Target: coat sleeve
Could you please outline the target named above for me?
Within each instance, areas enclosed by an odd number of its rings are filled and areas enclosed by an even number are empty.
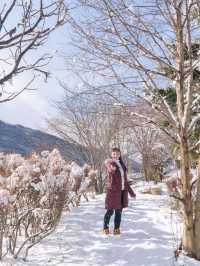
[[[136,194],[135,193],[129,184],[128,185],[128,192],[131,197],[136,197]]]
[[[110,163],[112,161],[109,159],[108,158],[105,162],[106,172],[107,172],[105,180],[105,185],[106,189],[111,189],[112,185],[112,171]]]
[[[107,172],[105,183],[106,190],[107,189],[111,189],[112,187],[112,180],[113,182],[112,173],[111,172]]]
[[[110,159],[108,159],[105,161],[105,165],[107,173],[111,173],[112,172],[111,165],[112,164],[110,164],[112,160]]]

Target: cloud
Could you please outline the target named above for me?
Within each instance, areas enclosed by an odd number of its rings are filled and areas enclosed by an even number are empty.
[[[1,104],[1,106],[0,119],[7,122],[14,124],[21,124],[25,126],[36,128],[43,127],[45,124],[44,117],[48,113],[49,109],[49,106],[47,101],[43,98],[42,98],[40,94],[35,94],[27,92],[24,92],[24,93],[14,100],[13,101]]]
[[[63,89],[60,87],[56,78],[63,80],[65,79],[65,72],[62,71],[64,67],[64,60],[57,55],[47,67],[53,76],[48,80],[48,83],[45,83],[43,78],[39,79],[34,83],[34,87],[39,88],[34,91],[26,91],[11,102],[4,103],[0,104],[1,111],[0,114],[0,120],[10,123],[15,124],[19,124],[37,129],[45,128],[46,126],[45,118],[56,114],[56,111],[53,107],[53,101],[61,100],[63,93]],[[56,49],[64,51],[65,46],[61,45],[61,41],[64,44],[66,35],[62,34],[67,31],[63,27],[62,29],[57,31],[58,32],[53,33],[49,41],[40,51],[40,53],[44,52],[55,51]],[[32,77],[30,73],[25,73],[17,77],[14,77],[13,81],[13,85],[14,89],[18,90],[30,81]],[[29,60],[36,59],[34,58],[35,54],[30,53]],[[12,86],[8,82],[7,86]],[[39,52],[36,52],[36,55],[39,55]]]

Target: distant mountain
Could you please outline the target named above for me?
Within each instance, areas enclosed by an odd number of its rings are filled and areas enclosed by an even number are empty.
[[[39,152],[42,150],[49,149],[58,148],[62,155],[66,160],[75,161],[82,166],[87,161],[86,155],[86,148],[80,145],[76,145],[73,143],[68,142],[62,139],[50,134],[37,130],[29,128],[19,125],[12,125],[4,122],[0,120],[0,152],[11,153],[18,153],[23,155],[27,155],[34,151]],[[135,172],[139,172],[141,168],[141,164],[134,157],[128,159],[129,170]]]
[[[136,173],[141,172],[141,168],[142,168],[141,164],[136,161],[132,159],[129,159],[128,162],[128,169],[129,171],[127,172]]]
[[[80,164],[83,164],[86,160],[83,152],[81,152],[84,148],[80,146],[70,143],[50,134],[37,130],[36,130],[19,125],[12,125],[4,122],[0,120],[0,152],[4,152],[9,153],[7,152],[18,153],[24,155],[29,154],[34,151],[40,151],[45,149],[49,149],[58,148],[60,151],[63,157],[67,158],[66,159],[75,161]]]
[[[139,157],[135,155],[137,154],[128,154],[130,155],[125,155],[123,158],[125,162],[128,167],[128,172],[131,173],[136,173],[141,172],[141,168],[142,168],[141,164],[141,160],[137,158]]]

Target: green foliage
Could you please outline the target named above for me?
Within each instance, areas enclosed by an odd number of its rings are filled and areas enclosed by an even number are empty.
[[[193,59],[197,59],[199,58],[200,44],[199,40],[197,39],[196,38],[195,42],[193,42],[191,46],[193,47],[191,47],[192,53],[192,57]],[[189,50],[187,45],[185,42],[184,46],[183,51],[184,62],[185,61],[189,60]],[[176,46],[175,44],[171,44],[167,46],[175,52]]]
[[[165,128],[170,126],[169,122],[165,119],[160,119],[159,123],[161,127],[164,127]]]
[[[198,24],[200,24],[200,7],[196,6],[195,6],[192,11],[192,18],[197,20]]]
[[[171,87],[169,87],[165,89],[159,89],[159,94],[164,97],[165,97],[166,100],[172,109],[175,109],[176,105],[177,98],[175,88]]]
[[[196,68],[193,72],[193,79],[196,84],[196,82],[199,83],[200,81],[200,71],[197,69]]]
[[[159,89],[159,94],[166,99],[167,102],[175,113],[176,111],[176,102],[177,98],[175,88],[171,87],[170,87],[163,89]],[[189,137],[191,145],[193,143],[194,143],[199,140],[200,132],[200,123],[197,123],[196,127],[195,128],[192,132]],[[159,124],[163,127],[170,129],[170,125],[168,121],[164,119],[159,120]],[[196,149],[192,149],[194,150],[191,150],[191,156],[194,161],[198,159],[199,153]],[[178,155],[178,150],[177,152],[178,147],[177,144],[173,144],[171,147],[173,153],[177,153]],[[196,112],[192,112],[191,115],[191,120],[196,114]],[[200,73],[198,70],[198,78],[200,81]],[[196,88],[194,89],[196,90],[200,89],[198,88],[200,87]]]
[[[158,90],[158,93],[163,97],[164,97],[167,102],[175,114],[177,111],[176,107],[177,97],[175,88],[171,87],[166,87],[168,88],[163,88]],[[193,100],[199,95],[200,91],[200,71],[197,66],[193,71],[193,90],[194,88]],[[191,46],[192,54],[192,59],[194,62],[200,59],[200,41],[199,39],[195,39]],[[190,143],[192,145],[199,140],[200,132],[200,122],[198,122],[189,137]],[[158,68],[170,79],[173,80],[176,78],[176,74],[172,67],[168,65],[162,65],[164,66]],[[183,51],[183,55],[185,64],[186,71],[188,67],[189,54],[189,50],[186,42],[184,45]],[[167,119],[162,118],[159,122],[161,126],[167,128],[169,131],[170,127],[170,123],[167,120]],[[193,11],[193,18],[199,20],[199,25],[200,23],[200,8],[195,8]],[[176,53],[176,44],[172,43],[167,46],[174,52],[174,56]],[[194,160],[196,160],[198,153],[194,148],[192,151],[191,149],[191,155]],[[153,100],[155,104],[160,104],[161,102],[158,97],[154,97]],[[191,119],[197,115],[198,110],[195,111],[191,110]],[[180,151],[177,151],[178,147],[171,146],[172,150],[175,150],[177,155]]]

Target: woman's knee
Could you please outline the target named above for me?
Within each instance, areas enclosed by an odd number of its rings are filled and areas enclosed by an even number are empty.
[[[116,209],[115,212],[116,215],[121,215],[122,211],[122,209]]]
[[[105,215],[108,216],[112,216],[114,212],[114,210],[110,209],[108,209]]]
[[[115,210],[111,209],[109,210],[108,211],[111,216],[112,216],[114,212],[114,211]]]

